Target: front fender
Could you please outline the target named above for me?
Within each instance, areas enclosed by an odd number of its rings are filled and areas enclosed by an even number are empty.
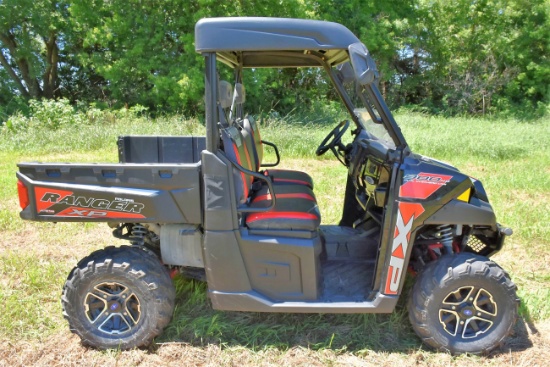
[[[483,226],[489,226],[492,230],[497,231],[497,226],[496,217],[490,204],[477,198],[473,197],[469,203],[455,199],[452,200],[443,206],[431,216],[425,220],[424,224],[428,225],[455,224]]]

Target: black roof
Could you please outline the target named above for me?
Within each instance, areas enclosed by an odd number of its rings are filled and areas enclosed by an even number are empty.
[[[313,58],[306,56],[312,53],[319,55],[324,55],[325,61],[331,64],[339,63],[347,59],[347,50],[349,45],[360,41],[351,31],[341,24],[325,21],[283,18],[237,17],[213,18],[202,19],[195,25],[195,48],[197,52],[215,52],[228,64],[237,64],[237,55],[242,56],[243,66],[248,67],[278,67],[301,66],[319,66],[319,62]],[[287,55],[279,53],[288,51]]]

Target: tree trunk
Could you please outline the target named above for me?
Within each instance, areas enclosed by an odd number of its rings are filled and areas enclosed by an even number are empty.
[[[49,39],[43,38],[46,48],[46,69],[43,75],[43,96],[46,98],[53,98],[56,92],[58,85],[58,76],[57,72],[58,68],[58,54],[59,50],[56,43],[57,39],[56,35],[52,32],[50,35]]]
[[[22,82],[6,59],[5,59],[4,55],[0,52],[0,63],[7,72],[10,77],[14,82],[19,90],[22,96],[27,98],[30,96],[28,91],[25,87]]]
[[[12,58],[14,59],[17,66],[21,75],[22,81],[26,86],[26,90],[28,91],[28,95],[32,98],[38,98],[42,97],[42,91],[38,82],[37,79],[32,77],[29,63],[27,59],[23,57],[18,57],[17,46],[15,41],[15,37],[11,34],[0,33],[0,40],[8,49]]]

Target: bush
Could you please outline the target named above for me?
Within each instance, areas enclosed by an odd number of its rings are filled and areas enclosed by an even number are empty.
[[[20,111],[9,117],[3,129],[13,132],[17,132],[31,128],[47,128],[51,130],[56,130],[63,126],[78,125],[88,122],[87,116],[82,113],[75,110],[70,104],[69,100],[65,99],[57,100],[29,100],[30,111],[29,116],[25,116]]]
[[[33,100],[29,101],[32,116],[31,118],[33,125],[46,127],[53,130],[57,130],[61,126],[82,124],[86,121],[86,117],[82,114],[75,111],[75,110],[70,104],[69,100],[65,99],[60,99],[58,100]]]
[[[21,131],[26,130],[29,124],[30,119],[22,114],[21,112],[18,112],[13,115],[9,116],[3,127],[3,130],[15,133]]]

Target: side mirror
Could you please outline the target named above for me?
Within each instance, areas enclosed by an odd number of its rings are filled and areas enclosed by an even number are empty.
[[[358,81],[360,85],[368,85],[378,80],[379,76],[374,60],[371,57],[366,47],[361,43],[354,43],[349,46],[348,49],[350,56],[350,60],[353,67],[354,72],[356,80]]]

